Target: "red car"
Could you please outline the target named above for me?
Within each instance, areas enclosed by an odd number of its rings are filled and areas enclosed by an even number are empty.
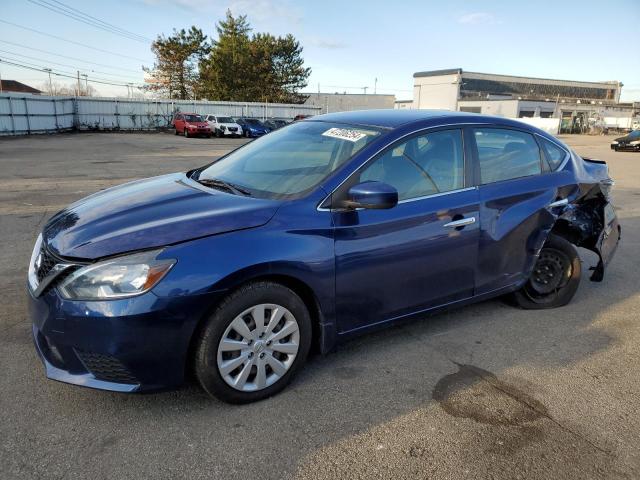
[[[179,113],[175,115],[172,123],[175,129],[175,135],[183,134],[185,137],[198,136],[196,135],[211,137],[212,133],[211,129],[208,124],[199,114],[193,113]]]

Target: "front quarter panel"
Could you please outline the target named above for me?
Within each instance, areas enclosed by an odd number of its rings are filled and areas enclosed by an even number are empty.
[[[177,259],[177,263],[152,292],[159,297],[174,297],[205,294],[222,293],[230,291],[251,280],[267,277],[286,277],[304,284],[314,293],[323,321],[333,323],[335,281],[333,232],[330,212],[316,210],[316,205],[325,194],[318,192],[317,198],[308,198],[284,204],[269,223],[263,226],[202,238],[167,248],[163,253],[164,257]]]

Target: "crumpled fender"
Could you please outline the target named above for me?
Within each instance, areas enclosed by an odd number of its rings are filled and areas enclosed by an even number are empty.
[[[548,211],[555,216],[555,221],[551,230],[541,229],[536,241],[540,241],[543,236],[545,241],[549,234],[561,236],[575,245],[592,251],[597,254],[599,259],[597,265],[590,268],[593,272],[590,281],[602,281],[604,277],[604,271],[614,254],[621,238],[621,229],[613,206],[610,200],[610,192],[614,182],[609,176],[607,167],[604,161],[580,158],[573,154],[576,167],[576,175],[579,181],[579,194],[563,206],[549,207]],[[544,241],[539,246],[536,257],[543,245]]]

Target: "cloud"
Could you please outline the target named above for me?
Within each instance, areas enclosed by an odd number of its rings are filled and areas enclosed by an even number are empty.
[[[318,38],[308,39],[308,43],[313,46],[320,48],[332,50],[341,49],[347,48],[349,46],[345,43],[340,41]]]
[[[476,25],[493,23],[497,22],[495,18],[492,14],[484,12],[475,12],[471,13],[465,14],[457,18],[458,23],[462,24],[471,25]]]

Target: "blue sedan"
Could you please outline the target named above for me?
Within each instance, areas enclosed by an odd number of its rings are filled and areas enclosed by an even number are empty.
[[[609,196],[612,185],[605,162],[582,158],[554,137],[517,121],[463,113],[389,110],[328,114],[297,122],[244,146],[202,168],[128,183],[87,197],[51,217],[36,241],[28,271],[28,295],[35,344],[49,378],[77,385],[122,392],[145,391],[178,387],[191,367],[204,390],[225,401],[239,403],[259,400],[282,390],[302,366],[312,348],[325,353],[352,336],[431,312],[501,296],[519,308],[536,309],[564,306],[573,298],[581,278],[581,265],[575,246],[591,249],[599,257],[590,280],[601,281],[620,239],[620,228]]]

